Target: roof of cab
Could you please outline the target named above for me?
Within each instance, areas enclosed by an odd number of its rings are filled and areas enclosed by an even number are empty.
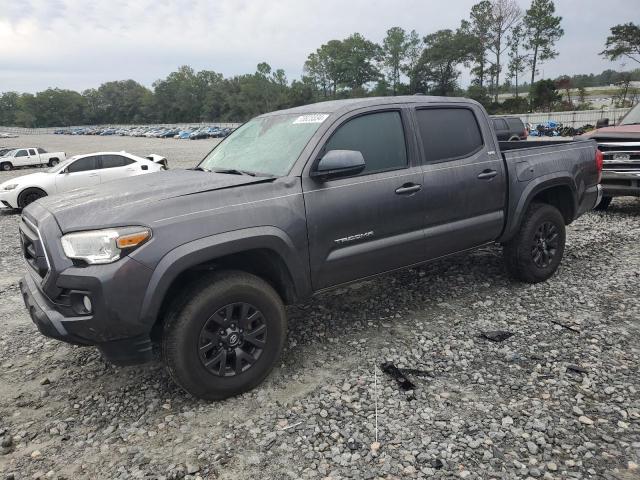
[[[337,114],[344,113],[365,107],[383,105],[403,103],[465,103],[478,104],[474,100],[458,97],[448,97],[417,95],[412,95],[408,96],[400,96],[372,97],[325,101],[277,111],[266,113],[260,116],[265,116],[287,114],[301,114],[320,113]]]

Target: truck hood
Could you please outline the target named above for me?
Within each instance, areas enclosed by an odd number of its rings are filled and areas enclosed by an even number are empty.
[[[616,126],[605,127],[588,132],[582,136],[596,139],[600,138],[623,139],[633,139],[640,138],[640,125],[622,125]]]
[[[228,189],[237,189],[254,184],[273,182],[274,178],[215,173],[190,170],[170,170],[127,178],[40,199],[38,202],[53,214],[63,232],[92,228],[102,228],[130,224],[147,224],[162,217],[168,207],[173,207],[179,203],[185,208],[203,200],[195,198],[200,194]],[[207,197],[208,202],[224,205],[224,194]],[[180,199],[187,199],[186,205],[182,202],[166,202],[170,199]]]

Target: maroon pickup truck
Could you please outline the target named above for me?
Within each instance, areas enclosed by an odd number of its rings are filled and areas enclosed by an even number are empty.
[[[604,159],[602,179],[603,197],[596,209],[601,210],[606,210],[615,196],[631,196],[640,197],[640,104],[636,104],[622,119],[618,125],[599,128],[582,136],[596,140]]]

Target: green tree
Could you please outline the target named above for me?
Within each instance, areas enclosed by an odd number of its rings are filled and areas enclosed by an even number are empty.
[[[18,110],[20,95],[16,92],[6,92],[0,95],[0,125],[6,126],[16,125],[16,115]]]
[[[611,35],[607,37],[604,50],[600,54],[613,61],[623,56],[628,58],[640,64],[640,26],[630,22],[626,24],[622,24],[611,27]]]
[[[515,96],[518,97],[519,76],[525,71],[528,57],[522,49],[524,38],[523,26],[520,23],[513,28],[507,41],[509,49],[508,78],[514,80]]]
[[[382,44],[383,62],[385,70],[387,82],[390,84],[393,95],[397,94],[401,74],[403,65],[406,61],[408,53],[410,47],[409,38],[405,30],[399,27],[391,27],[387,32]]]
[[[473,45],[472,56],[472,62],[473,66],[470,73],[475,77],[473,82],[482,89],[484,86],[488,68],[487,51],[490,40],[493,20],[493,9],[491,1],[487,0],[483,0],[472,7],[468,24],[468,31],[476,40]]]
[[[557,104],[562,98],[558,92],[554,81],[550,79],[540,80],[532,85],[530,92],[531,104],[534,109],[540,109],[548,111],[551,111],[553,106]]]
[[[531,79],[530,84],[533,85],[539,64],[547,60],[555,58],[558,53],[554,48],[556,42],[564,35],[564,30],[560,27],[561,23],[562,17],[554,15],[555,11],[554,0],[532,0],[531,7],[527,10],[523,19],[524,31],[526,43],[532,51],[530,56]]]
[[[455,32],[449,29],[444,29],[428,35],[424,39],[425,46],[420,60],[416,68],[416,74],[419,86],[426,92],[437,95],[452,95],[458,87],[457,80],[460,74],[458,67],[470,61],[471,55],[473,38],[460,28]]]
[[[502,69],[502,65],[501,61],[502,55],[507,48],[507,43],[506,38],[511,29],[514,27],[521,17],[521,11],[515,0],[493,0],[491,4],[492,8],[491,13],[491,19],[489,33],[489,41],[487,46],[488,50],[493,56],[491,63],[491,69],[494,99],[497,104],[500,82],[500,74]]]
[[[416,79],[413,73],[415,72],[423,51],[423,41],[415,30],[412,30],[407,37],[407,42],[406,61],[402,66],[402,71],[409,78],[408,93],[412,94],[416,92]]]
[[[340,62],[342,68],[340,80],[343,85],[347,87],[353,92],[357,94],[362,93],[365,85],[379,79],[381,75],[377,62],[381,59],[382,51],[380,46],[366,39],[358,33],[354,33],[343,41]]]

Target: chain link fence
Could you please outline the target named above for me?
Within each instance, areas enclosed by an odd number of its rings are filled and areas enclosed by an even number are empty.
[[[547,112],[541,113],[516,114],[512,115],[499,115],[502,116],[518,116],[525,124],[529,123],[535,126],[541,123],[551,120],[562,123],[563,126],[578,128],[588,124],[595,126],[597,121],[608,117],[610,126],[616,124],[631,108],[614,108],[612,109],[585,110],[577,111]]]

